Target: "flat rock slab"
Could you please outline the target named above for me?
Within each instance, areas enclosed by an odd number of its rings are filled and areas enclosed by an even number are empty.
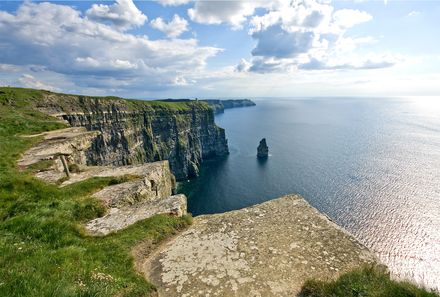
[[[94,219],[87,223],[86,229],[91,235],[98,236],[106,235],[123,229],[141,220],[143,220],[158,214],[169,214],[179,216],[185,215],[187,212],[187,201],[186,196],[182,194],[179,194],[163,199],[134,204],[134,205],[121,208],[111,208],[108,214],[100,218]]]
[[[78,150],[84,150],[90,147],[92,139],[96,137],[99,133],[98,131],[88,131],[82,127],[71,127],[73,128],[68,128],[45,132],[40,134],[25,136],[26,137],[36,137],[40,136],[44,139],[35,146],[34,146],[24,153],[22,157],[17,163],[19,167],[26,167],[39,161],[43,160],[52,159],[55,155],[60,154],[69,155]]]
[[[148,279],[159,288],[159,296],[180,296],[184,297],[207,296],[292,296],[297,294],[306,280],[312,278],[324,279],[337,277],[341,273],[363,264],[376,262],[376,257],[366,248],[358,242],[354,238],[308,204],[304,199],[297,195],[289,195],[256,206],[221,214],[196,217],[193,224],[190,228],[156,250],[146,259],[137,259],[138,263]]]
[[[118,177],[126,175],[130,175],[142,177],[148,176],[154,174],[161,176],[164,172],[169,175],[169,164],[167,160],[163,161],[158,161],[150,163],[146,163],[137,165],[115,166],[88,166],[83,172],[77,173],[71,173],[71,177],[60,185],[63,187],[75,183],[86,180],[93,177]]]

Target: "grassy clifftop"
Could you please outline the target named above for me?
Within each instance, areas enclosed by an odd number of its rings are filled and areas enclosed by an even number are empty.
[[[190,217],[179,218],[164,216],[157,216],[139,223],[117,234],[101,238],[92,238],[84,235],[79,223],[103,213],[103,207],[89,194],[107,185],[124,181],[110,178],[96,178],[61,189],[44,183],[32,177],[30,173],[19,171],[16,167],[16,161],[25,150],[39,140],[35,138],[25,138],[20,135],[33,134],[64,127],[62,123],[34,109],[32,104],[41,99],[47,91],[9,88],[0,88],[0,296],[149,296],[154,290],[153,286],[135,271],[130,253],[132,247],[142,241],[149,241],[154,244],[188,225]]]
[[[86,105],[91,102],[98,101],[102,104],[107,102],[109,104],[120,104],[129,110],[150,109],[161,111],[189,111],[193,109],[211,110],[210,106],[206,102],[198,101],[185,101],[179,102],[126,99],[112,96],[91,96],[75,95],[51,92],[49,91],[21,88],[5,87],[0,87],[0,104],[5,104],[14,105],[22,107],[27,105],[38,106],[38,104],[51,102],[56,104],[67,111],[75,110],[77,108],[84,107],[80,105]]]

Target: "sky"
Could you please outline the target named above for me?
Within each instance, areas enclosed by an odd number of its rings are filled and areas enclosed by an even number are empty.
[[[0,1],[0,85],[36,88],[68,93],[92,95],[113,95],[131,98],[235,98],[258,97],[338,96],[440,96],[440,1],[355,0],[351,1],[309,0],[258,0],[250,1],[168,0],[146,1],[117,0],[113,1]]]

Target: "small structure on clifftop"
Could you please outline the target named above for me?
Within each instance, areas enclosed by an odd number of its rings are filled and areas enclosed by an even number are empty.
[[[269,154],[269,149],[267,145],[266,140],[264,137],[260,142],[258,147],[257,150],[257,157],[260,158],[267,158]]]

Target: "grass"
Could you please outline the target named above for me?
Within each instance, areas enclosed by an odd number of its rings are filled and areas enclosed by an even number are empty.
[[[29,106],[30,104],[34,104],[43,99],[45,96],[52,95],[59,98],[58,105],[67,110],[71,110],[75,107],[79,107],[86,102],[92,102],[95,100],[100,100],[103,104],[107,102],[118,101],[122,103],[128,110],[139,109],[152,109],[156,112],[181,112],[190,111],[194,109],[208,110],[212,108],[206,102],[190,100],[192,101],[173,102],[156,100],[146,100],[128,99],[112,96],[95,96],[71,95],[41,90],[23,88],[5,87],[0,87],[0,104],[10,103],[19,106]]]
[[[27,169],[32,172],[35,173],[42,171],[46,171],[50,169],[54,164],[54,161],[52,160],[42,160],[28,166]],[[70,168],[69,169],[70,171]]]
[[[407,282],[400,282],[391,280],[389,275],[383,267],[371,266],[365,266],[344,274],[340,276],[337,280],[331,281],[327,281],[310,280],[305,283],[300,294],[301,297],[439,297],[436,293],[427,291]]]
[[[31,175],[32,171],[45,169],[51,162],[44,162],[27,171],[19,171],[16,167],[16,162],[21,153],[37,142],[39,138],[24,138],[19,135],[32,134],[65,127],[62,123],[33,109],[31,104],[41,99],[43,91],[9,88],[0,88],[0,296],[148,296],[154,292],[154,287],[135,271],[131,251],[134,246],[146,239],[156,243],[186,227],[190,222],[190,217],[179,218],[168,216],[157,216],[140,222],[119,233],[100,238],[86,236],[81,226],[82,222],[104,214],[105,209],[100,202],[90,197],[90,194],[108,185],[119,183],[130,177],[124,179],[106,178],[94,178],[62,188],[47,184],[36,179]]]
[[[181,218],[166,216],[158,216],[139,222],[121,232],[100,238],[93,238],[85,235],[81,226],[82,222],[104,214],[105,209],[100,202],[90,197],[90,194],[106,186],[123,182],[134,177],[112,178],[94,178],[61,188],[44,183],[32,177],[31,172],[47,168],[52,163],[44,161],[27,171],[19,171],[16,167],[16,162],[21,153],[37,142],[39,138],[24,138],[19,135],[32,134],[65,127],[62,123],[33,109],[32,105],[43,97],[44,91],[14,88],[0,88],[0,296],[148,296],[155,292],[154,287],[135,271],[133,259],[130,253],[133,247],[145,240],[157,243],[189,225],[191,220],[188,216]],[[329,282],[315,281],[308,281],[301,292],[302,296],[324,297],[341,296],[389,296],[404,297],[411,296],[420,297],[436,295],[407,283],[400,283],[390,280],[386,273],[371,267],[366,267],[341,276],[338,280]]]

